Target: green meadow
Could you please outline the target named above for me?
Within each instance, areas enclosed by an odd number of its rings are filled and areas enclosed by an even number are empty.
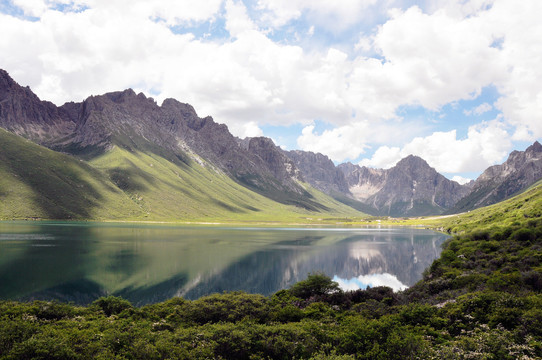
[[[310,206],[299,206],[279,203],[246,188],[196,156],[181,159],[172,155],[130,150],[117,146],[89,160],[85,160],[50,150],[0,129],[0,174],[0,196],[2,200],[0,208],[0,219],[57,219],[125,221],[253,223],[332,223],[353,217],[359,218],[364,215],[303,183],[309,198],[308,204],[318,204],[317,208]]]

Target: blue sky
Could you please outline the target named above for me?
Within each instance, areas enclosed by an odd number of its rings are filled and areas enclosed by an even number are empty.
[[[91,95],[130,88],[152,97],[159,103],[169,96],[193,105],[200,116],[212,116],[217,122],[225,123],[235,136],[268,136],[285,149],[299,149],[323,153],[337,163],[348,161],[371,167],[388,168],[409,154],[419,155],[447,177],[463,181],[475,178],[487,167],[505,161],[510,151],[523,149],[542,137],[542,45],[541,1],[535,0],[445,0],[420,1],[394,0],[346,0],[335,2],[324,0],[202,0],[0,0],[0,67],[6,70],[22,85],[28,85],[43,99],[59,104],[69,101],[80,101]]]

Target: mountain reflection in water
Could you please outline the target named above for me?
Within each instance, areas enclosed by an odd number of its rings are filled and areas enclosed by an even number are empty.
[[[268,295],[304,279],[311,272],[323,272],[338,281],[345,290],[369,286],[386,285],[398,290],[412,285],[421,278],[422,273],[441,252],[440,246],[447,236],[431,231],[407,228],[291,229],[198,227],[86,223],[32,223],[0,222],[0,298],[5,299],[57,299],[86,305],[97,297],[111,294],[125,297],[137,305],[159,302],[177,295],[192,299],[218,292],[239,290]]]

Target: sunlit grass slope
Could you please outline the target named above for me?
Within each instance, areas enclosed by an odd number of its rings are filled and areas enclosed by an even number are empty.
[[[20,219],[27,218],[60,219],[176,221],[233,222],[302,222],[335,221],[362,214],[307,186],[313,200],[321,204],[327,211],[313,212],[290,205],[280,204],[245,188],[218,170],[202,161],[191,160],[188,156],[181,158],[167,152],[129,150],[118,146],[87,162],[45,148],[0,129],[0,219]]]
[[[178,161],[173,156],[170,160],[151,152],[145,153],[135,150],[130,151],[120,147],[114,149],[91,161],[90,164],[108,174],[112,181],[130,197],[141,209],[149,220],[159,219],[169,221],[184,220],[209,221],[300,221],[304,219],[317,217],[321,218],[357,216],[362,215],[354,210],[335,201],[312,188],[308,188],[314,200],[332,210],[324,212],[312,212],[289,205],[280,204],[241,186],[212,166],[201,161],[188,160]]]
[[[83,162],[67,155],[55,152],[0,129],[0,219],[42,218],[47,219],[66,219],[79,218],[112,219],[135,218],[141,217],[143,213],[105,174]]]
[[[480,230],[488,229],[493,227],[518,226],[524,225],[532,220],[542,218],[542,180],[536,183],[522,193],[512,198],[499,203],[454,216],[426,221],[423,223],[439,224],[445,231],[453,233],[459,233],[475,229]]]

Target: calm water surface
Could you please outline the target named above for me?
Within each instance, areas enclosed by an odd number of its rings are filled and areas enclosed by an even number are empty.
[[[138,305],[162,301],[177,296],[193,299],[216,292],[239,290],[269,295],[307,277],[308,272],[321,271],[334,278],[345,289],[364,288],[368,286],[386,285],[398,290],[412,285],[420,279],[423,272],[440,253],[440,246],[447,236],[432,231],[406,228],[350,228],[346,229],[324,228],[226,228],[90,223],[28,222],[0,222],[0,299],[51,299],[86,304],[101,296],[112,294],[126,298]]]

